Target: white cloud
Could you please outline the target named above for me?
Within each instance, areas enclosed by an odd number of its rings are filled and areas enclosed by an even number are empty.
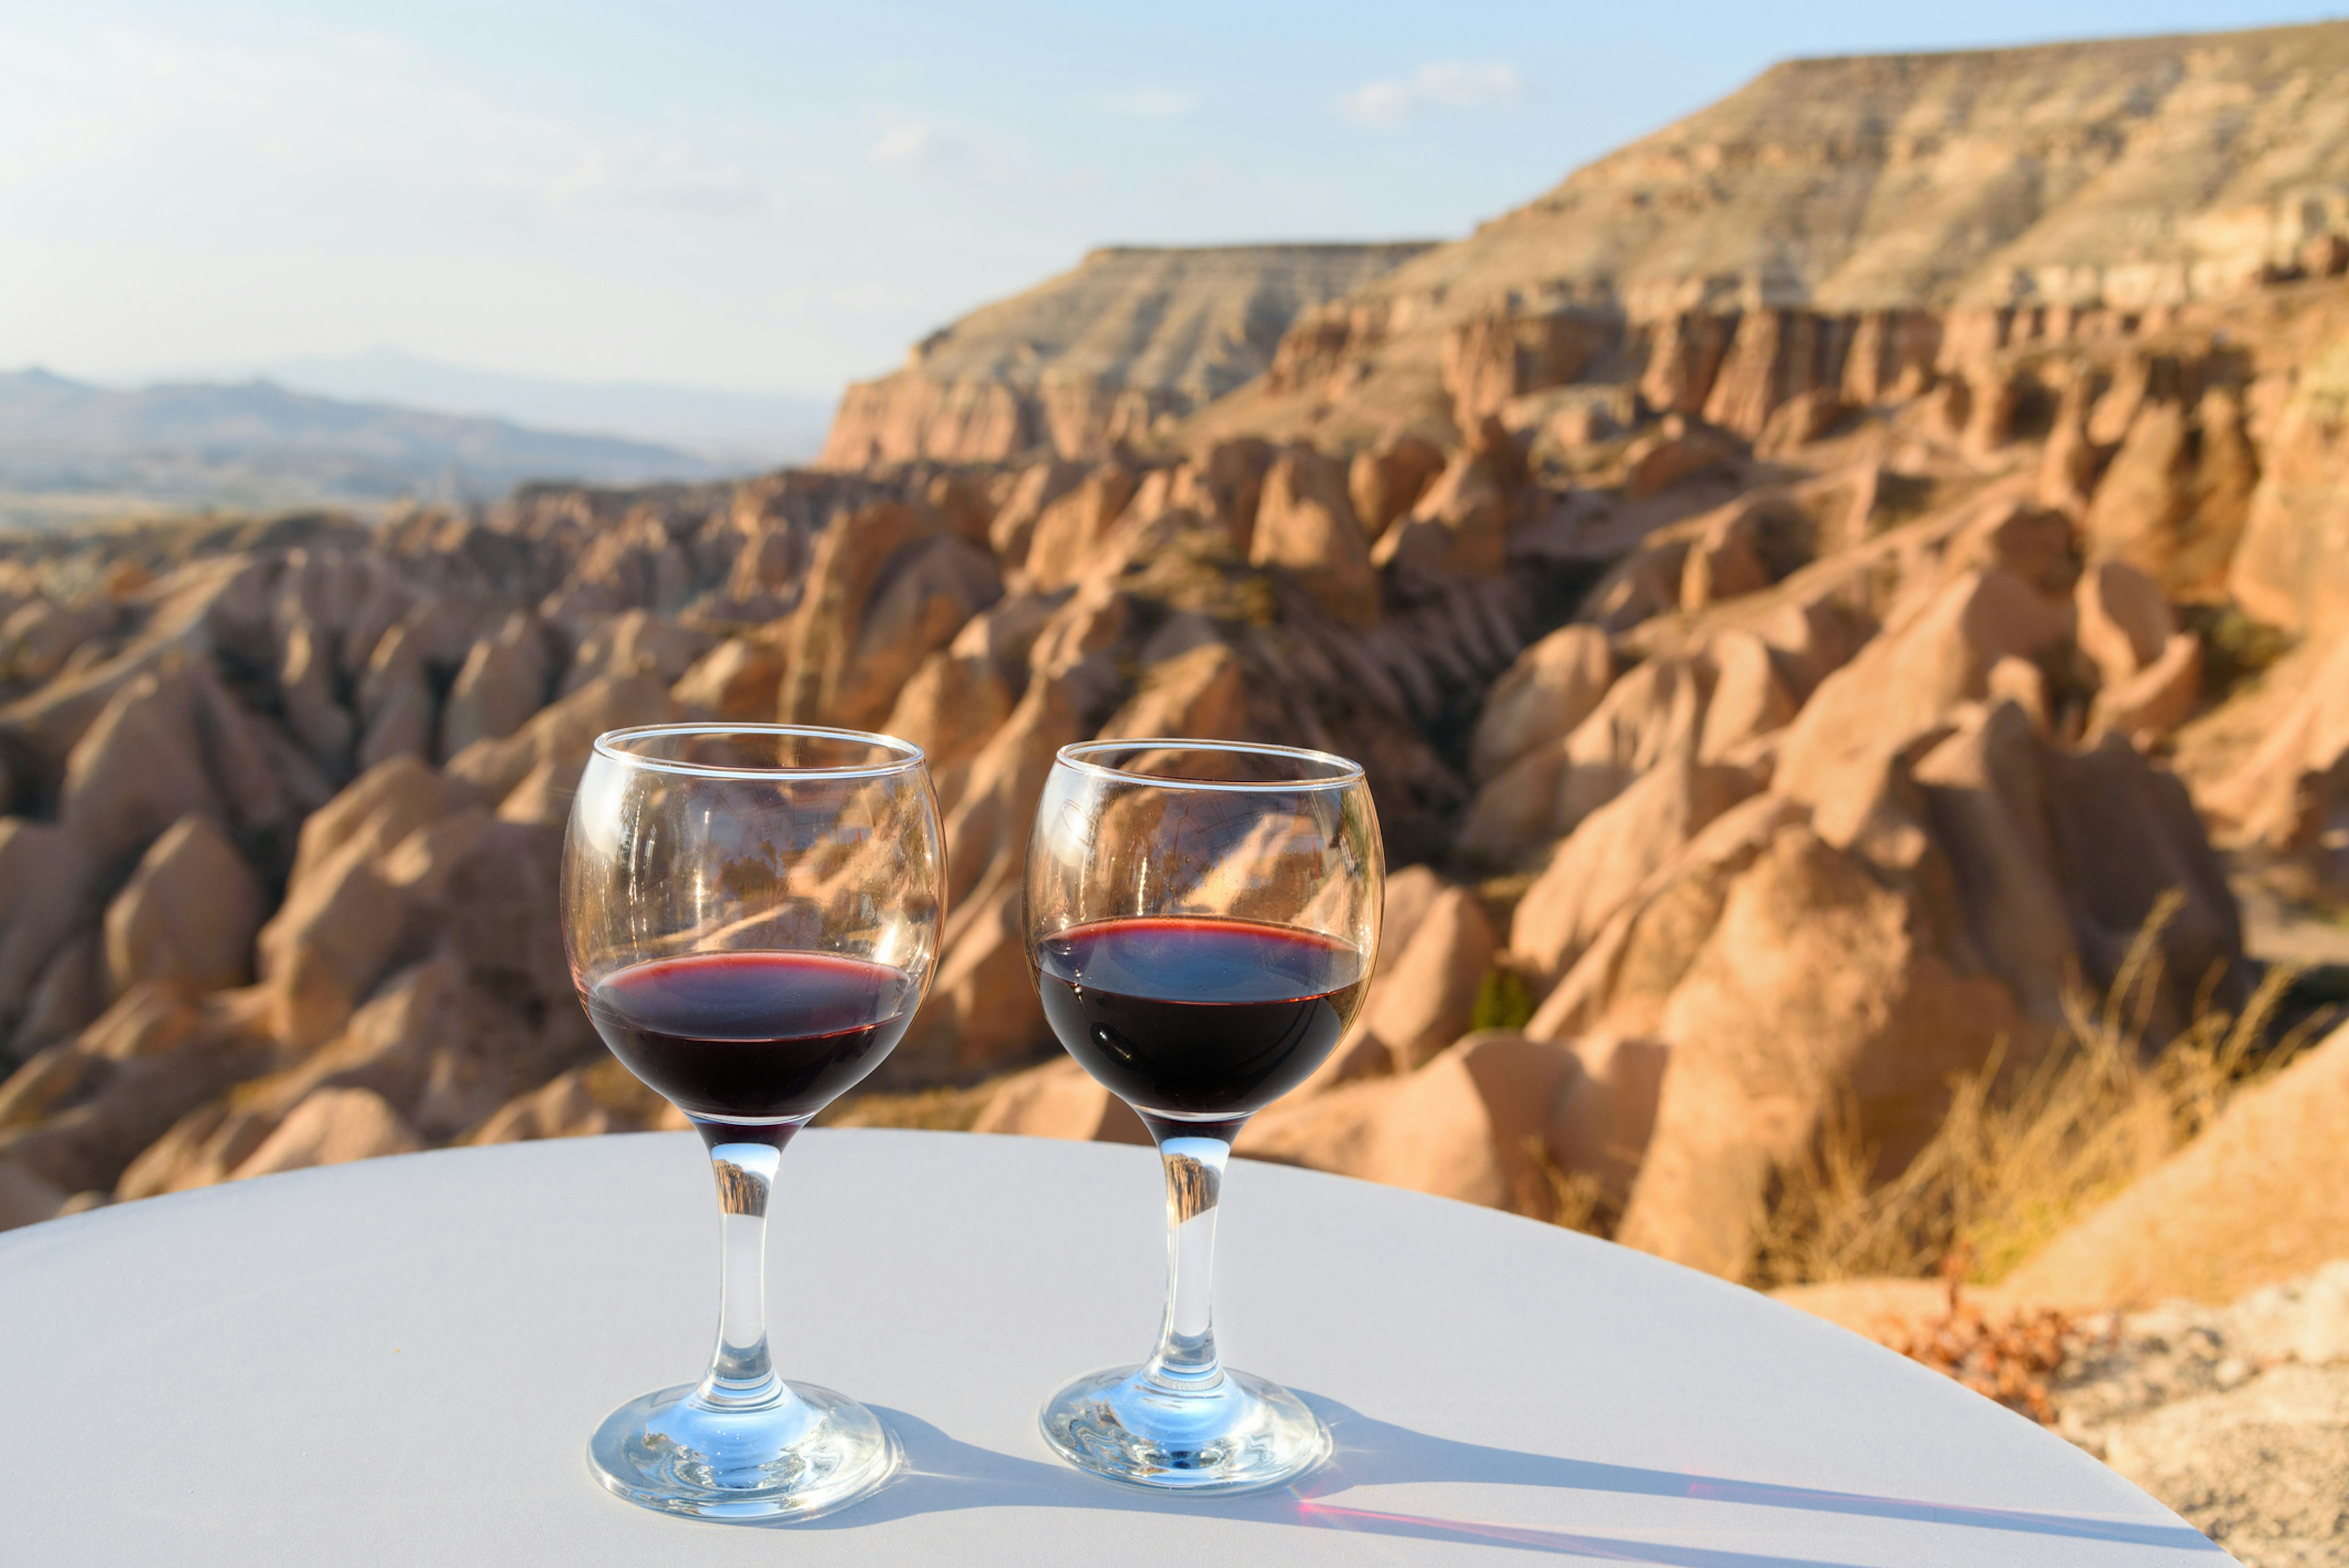
[[[641,212],[726,216],[762,206],[760,186],[743,169],[710,159],[688,142],[612,137],[583,122],[520,110],[455,83],[393,41],[365,34],[336,38],[308,51],[194,43],[126,30],[105,30],[70,49],[0,33],[0,187],[16,187],[18,213],[33,205],[37,186],[51,204],[47,222],[160,186],[230,232],[256,216],[299,208],[315,233],[328,210],[388,209],[407,201],[514,222],[611,220]]]
[[[917,166],[933,161],[943,149],[944,143],[936,127],[926,120],[915,120],[895,125],[885,130],[872,143],[867,152],[868,159],[878,165]]]
[[[1136,119],[1170,119],[1185,115],[1197,107],[1198,99],[1196,94],[1154,86],[1143,86],[1126,91],[1099,94],[1091,100],[1093,107],[1101,112]]]
[[[634,210],[726,215],[760,208],[764,195],[756,182],[740,168],[709,161],[690,145],[681,142],[616,141],[591,148],[582,158],[574,175],[557,183],[553,192],[558,205],[575,212]]]
[[[1433,109],[1461,110],[1505,109],[1514,106],[1524,94],[1524,82],[1516,68],[1506,63],[1477,63],[1453,61],[1424,64],[1407,79],[1373,79],[1340,99],[1341,110],[1359,122],[1377,126],[1394,126]]]

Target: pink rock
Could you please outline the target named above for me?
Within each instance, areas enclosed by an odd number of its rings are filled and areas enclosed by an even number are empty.
[[[0,1231],[43,1221],[57,1215],[68,1195],[49,1182],[5,1159],[0,1158]]]
[[[43,1049],[77,1034],[98,1016],[107,1002],[104,957],[98,933],[88,932],[66,941],[49,959],[26,993],[7,1048],[17,1061],[26,1061]]]
[[[2164,741],[2196,712],[2202,692],[2202,656],[2200,640],[2191,633],[2180,633],[2169,638],[2158,657],[2138,671],[2099,691],[2090,713],[2091,733],[2112,730],[2127,735],[2141,748],[2150,748]]]
[[[494,634],[477,640],[467,652],[441,712],[438,755],[449,758],[478,741],[501,739],[512,733],[547,703],[552,670],[545,630],[533,615],[517,611],[506,618]]]
[[[58,815],[101,867],[127,862],[181,817],[195,814],[225,820],[230,811],[207,765],[199,729],[200,714],[211,709],[198,688],[208,683],[209,665],[190,667],[190,676],[170,681],[146,675],[122,689],[75,748],[68,761]]]
[[[1563,1171],[1587,1173],[1598,1179],[1605,1207],[1619,1212],[1627,1199],[1651,1137],[1671,1047],[1661,1040],[1599,1034],[1567,1043],[1581,1070],[1568,1076],[1553,1103],[1544,1137],[1548,1155]]]
[[[1030,582],[1040,590],[1066,587],[1080,579],[1094,554],[1134,497],[1143,476],[1129,464],[1113,461],[1098,465],[1080,483],[1044,509],[1039,517],[1024,559]]]
[[[235,1170],[231,1179],[240,1180],[270,1174],[419,1150],[424,1146],[413,1128],[379,1096],[362,1088],[320,1089],[304,1100]]]
[[[1020,471],[1011,491],[990,522],[989,541],[993,553],[1008,570],[1025,563],[1035,528],[1044,511],[1073,487],[1087,472],[1081,466],[1050,457]]]
[[[2349,636],[2343,636],[2313,663],[2313,675],[2249,758],[2203,792],[2202,805],[2231,826],[2237,839],[2289,854],[2313,850],[2349,799]],[[0,882],[5,878],[6,849],[0,842]]]
[[[1237,1152],[1495,1207],[1542,1213],[1549,1198],[1532,1149],[1539,1144],[1561,1090],[1579,1070],[1570,1050],[1492,1030],[1469,1036],[1407,1075],[1347,1083],[1310,1098],[1291,1097],[1260,1113],[1239,1136]]]
[[[1249,737],[1248,694],[1245,669],[1238,656],[1222,643],[1209,643],[1148,668],[1134,696],[1115,713],[1099,732],[1099,738],[1174,736],[1239,741]]]
[[[2078,647],[2096,666],[2107,686],[2124,683],[2160,658],[2178,629],[2176,619],[2154,578],[2124,560],[2104,560],[2082,574],[2076,591]]]
[[[732,637],[697,660],[671,688],[670,699],[679,706],[720,718],[768,722],[776,711],[785,666],[780,651],[763,643]]]
[[[2338,1030],[2273,1078],[2231,1099],[2208,1128],[2163,1163],[2060,1232],[2009,1278],[2008,1287],[2015,1295],[2077,1309],[2137,1308],[2183,1297],[2220,1302],[2304,1274],[2344,1253],[2349,1167],[2339,1131],[2349,1105],[2349,1035]]]
[[[1533,964],[1546,981],[1554,982],[1574,966],[1610,918],[1701,830],[1757,789],[1752,776],[1742,769],[1699,764],[1684,754],[1661,761],[1610,802],[1590,814],[1562,843],[1517,905],[1510,933],[1511,952]]]
[[[561,681],[559,695],[566,696],[598,679],[647,675],[665,686],[675,682],[716,644],[715,638],[641,608],[626,611],[594,629],[581,643]],[[517,629],[517,643],[529,634]]]
[[[429,757],[439,724],[438,704],[425,665],[420,640],[406,624],[393,626],[377,644],[358,680],[356,696],[361,732],[355,761],[363,771],[397,756]]]
[[[1625,1243],[1730,1278],[1741,1276],[1752,1259],[1754,1225],[1774,1168],[1806,1147],[1831,1110],[1837,1084],[1853,1085],[1859,1135],[1894,1170],[1938,1126],[1951,1075],[1973,1068],[2014,1024],[2012,1007],[1996,981],[1956,975],[1933,949],[1920,909],[1805,829],[1788,828],[1732,887],[1717,927],[1667,1003],[1659,1033],[1672,1044],[1651,1139],[1617,1237]]]
[[[195,1002],[176,985],[145,984],[133,988],[70,1043],[46,1050],[0,1086],[0,1162],[11,1162],[68,1193],[111,1189],[130,1161],[190,1110],[264,1069],[272,1054],[249,1003],[234,994]]]
[[[0,1018],[14,1022],[35,982],[53,957],[96,912],[96,879],[100,870],[77,834],[58,826],[16,817],[0,817]]]
[[[1345,470],[1335,461],[1302,445],[1283,450],[1266,474],[1249,549],[1250,563],[1290,571],[1322,607],[1349,625],[1370,626],[1379,618],[1380,604],[1368,542],[1353,512]]]
[[[1779,731],[1794,717],[1799,704],[1783,674],[1778,658],[1762,636],[1742,628],[1730,628],[1712,634],[1702,645],[1702,655],[1715,675],[1698,739],[1697,757],[1713,763],[1737,755],[1755,739]]]
[[[476,741],[447,762],[447,775],[471,787],[480,798],[501,803],[514,800],[514,819],[560,822],[597,735],[616,728],[667,722],[677,716],[667,685],[652,674],[601,678],[545,708],[509,737]]]
[[[968,760],[1008,718],[1014,699],[1010,689],[994,660],[979,653],[966,653],[959,637],[954,646],[930,654],[900,692],[881,731],[922,746],[934,776]]]
[[[1386,974],[1377,983],[1363,1015],[1369,1029],[1389,1045],[1398,1073],[1413,1069],[1460,1037],[1468,1028],[1479,991],[1490,971],[1500,944],[1488,919],[1472,891],[1454,887],[1436,895]]]
[[[114,1196],[122,1200],[188,1189],[223,1181],[274,1130],[279,1119],[274,1113],[250,1106],[233,1107],[223,1099],[213,1099],[190,1111],[132,1160],[117,1183]]]
[[[1003,590],[993,563],[984,551],[947,532],[935,512],[883,502],[835,521],[822,536],[789,631],[778,711],[784,722],[870,729],[885,718],[904,685],[928,653],[947,645],[972,617],[997,600]]]
[[[183,817],[151,846],[129,881],[109,907],[105,920],[106,971],[111,994],[118,996],[143,981],[174,981],[199,991],[221,990],[244,983],[252,977],[254,940],[268,911],[264,891],[245,860],[207,816]]]
[[[1718,923],[1730,885],[1757,858],[1781,827],[1807,822],[1810,813],[1797,804],[1765,794],[1754,796],[1720,815],[1649,879],[1604,925],[1579,959],[1538,1006],[1526,1031],[1532,1038],[1558,1041],[1604,1034],[1653,1036],[1660,1028],[1665,1004]]]
[[[1486,694],[1471,745],[1471,771],[1481,781],[1488,781],[1538,746],[1563,740],[1586,718],[1602,697],[1613,675],[1613,659],[1606,636],[1592,626],[1570,625],[1554,631],[1524,650]]]
[[[686,1116],[630,1079],[625,1086],[626,1104],[616,1106],[598,1097],[595,1082],[598,1068],[571,1070],[510,1101],[462,1141],[474,1145],[601,1135],[614,1132],[688,1127]],[[618,1073],[617,1063],[598,1064],[608,1073]]]
[[[100,598],[74,607],[42,599],[18,607],[0,620],[0,671],[26,686],[38,685],[56,674],[79,648],[112,630],[121,615],[120,606]]]
[[[1772,785],[1781,793],[1820,807],[1830,820],[1823,829],[1833,841],[1857,830],[1857,817],[1882,761],[1940,726],[1954,703],[1988,695],[1990,671],[2001,658],[2032,659],[2066,645],[2073,630],[2071,607],[2045,597],[2011,571],[1997,568],[1961,573],[1891,624],[1847,664],[1825,680],[1788,728]]]
[[[2344,454],[2349,454],[2349,426],[2340,416],[2344,373],[2337,348],[2321,369],[2302,372],[2261,455],[2265,468],[2251,498],[2240,542],[2225,567],[2225,589],[2252,618],[2320,639],[2349,628],[2349,482],[2344,482]]]
[[[1410,432],[1397,432],[1381,441],[1376,447],[1355,453],[1349,469],[1348,487],[1355,515],[1366,536],[1374,542],[1408,514],[1445,465],[1444,454],[1434,443]]]
[[[1416,503],[1406,520],[1382,535],[1371,558],[1381,567],[1392,564],[1427,571],[1487,577],[1500,572],[1506,562],[1507,535],[1526,474],[1525,461],[1513,435],[1497,420],[1489,417],[1472,428],[1470,439]]]
[[[307,620],[297,621],[286,633],[285,652],[279,673],[279,691],[287,726],[322,765],[339,776],[349,767],[355,725],[352,716],[336,699],[334,665],[328,635]]]
[[[1064,1056],[1004,1080],[972,1127],[974,1132],[1148,1145],[1151,1137],[1134,1112],[1089,1076],[1076,1062]]]

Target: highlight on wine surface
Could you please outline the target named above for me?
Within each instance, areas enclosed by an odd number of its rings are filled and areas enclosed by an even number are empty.
[[[723,1214],[724,1262],[719,1342],[704,1379],[636,1398],[614,1412],[590,1441],[591,1466],[609,1490],[648,1507],[722,1519],[807,1518],[851,1502],[887,1479],[899,1462],[895,1439],[870,1412],[841,1394],[780,1377],[766,1342],[763,1295],[764,1227],[783,1146],[809,1118],[874,1071],[908,1028],[935,969],[944,873],[938,811],[920,748],[888,737],[806,727],[666,725],[615,732],[599,738],[574,803],[562,877],[565,939],[574,981],[596,1030],[623,1064],[690,1118],[710,1151]]]
[[[1063,747],[1046,783],[1028,857],[1027,909],[1030,956],[1050,1029],[1078,1064],[1139,1114],[1163,1155],[1170,1220],[1168,1297],[1159,1346],[1148,1363],[1081,1376],[1052,1397],[1040,1416],[1046,1438],[1069,1462],[1112,1480],[1178,1491],[1238,1491],[1280,1484],[1315,1467],[1330,1453],[1330,1435],[1302,1402],[1275,1383],[1221,1366],[1212,1327],[1211,1272],[1216,1207],[1232,1140],[1253,1113],[1307,1081],[1335,1048],[1360,1008],[1376,955],[1385,873],[1377,818],[1360,767],[1344,757],[1278,746],[1141,739]]]
[[[596,985],[585,999],[590,1016],[611,1050],[637,1077],[704,1127],[735,1124],[796,1126],[871,1074],[905,1031],[920,988],[916,977],[884,964],[830,953],[750,950],[692,953],[633,964]]]
[[[1360,950],[1337,938],[1298,928],[1213,916],[1117,917],[1076,927],[1037,942],[1039,982],[1048,1019],[1071,1053],[1092,1076],[1130,1104],[1164,1116],[1213,1118],[1246,1116],[1303,1082],[1333,1048],[1357,1008],[1367,971]]]

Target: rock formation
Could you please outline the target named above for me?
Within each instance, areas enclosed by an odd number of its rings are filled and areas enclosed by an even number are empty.
[[[1429,248],[1424,243],[1365,245],[1268,245],[1183,249],[1110,248],[1093,251],[1074,270],[1011,298],[982,307],[923,339],[899,371],[848,389],[819,461],[823,466],[848,469],[914,461],[989,462],[1042,449],[1067,458],[1102,458],[1121,441],[1142,439],[1262,373],[1281,335],[1301,313],[1337,297]]]
[[[1303,315],[1281,343],[1268,378],[1213,412],[1209,426],[1359,443],[1399,421],[1460,429],[1515,400],[1572,382],[1630,380],[1650,409],[1702,417],[1751,441],[1779,409],[1815,391],[1868,403],[1914,396],[1941,376],[1995,412],[2003,395],[1979,360],[2016,334],[2095,335],[2330,262],[2323,243],[2349,231],[2349,213],[2332,196],[2307,197],[2349,171],[2349,146],[2307,109],[2349,57],[2349,29],[2323,24],[2264,31],[1945,53],[1796,60],[1776,66],[1729,98],[1577,171],[1547,194]],[[2147,460],[2159,441],[2150,424],[2138,441]]]
[[[2145,1307],[2177,1298],[2222,1303],[2263,1286],[2281,1283],[2333,1259],[2349,1257],[2349,1232],[2337,1200],[2349,1196],[2349,1163],[2330,1134],[2349,1098],[2349,1030],[2304,1054],[2271,1081],[2246,1091],[2196,1140],[2101,1208],[2077,1221],[2030,1261],[2007,1282],[2016,1295],[2069,1305]]]
[[[2061,1370],[2051,1386],[2057,1429],[2173,1509],[2251,1568],[2337,1562],[2349,1545],[2349,1526],[2323,1501],[2349,1480],[2349,1449],[2344,1449],[2341,1411],[2349,1400],[2349,1345],[2341,1330],[2349,1314],[2349,1263],[2334,1262],[2218,1305],[2179,1299],[2149,1311],[2089,1320],[2106,1332]]]

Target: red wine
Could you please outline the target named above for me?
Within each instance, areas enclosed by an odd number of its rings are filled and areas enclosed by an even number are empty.
[[[1332,1051],[1361,1002],[1367,978],[1361,953],[1350,945],[1315,931],[1221,918],[1145,916],[1089,923],[1042,939],[1038,945],[1039,983],[1048,1021],[1065,1048],[1104,1086],[1140,1110],[1193,1118],[1244,1117],[1302,1082]]]
[[[596,983],[585,1001],[590,1017],[610,1049],[636,1076],[697,1120],[761,1121],[810,1116],[875,1069],[907,1030],[918,992],[915,979],[900,971],[859,959],[810,951],[746,950],[692,954],[634,964]]]

